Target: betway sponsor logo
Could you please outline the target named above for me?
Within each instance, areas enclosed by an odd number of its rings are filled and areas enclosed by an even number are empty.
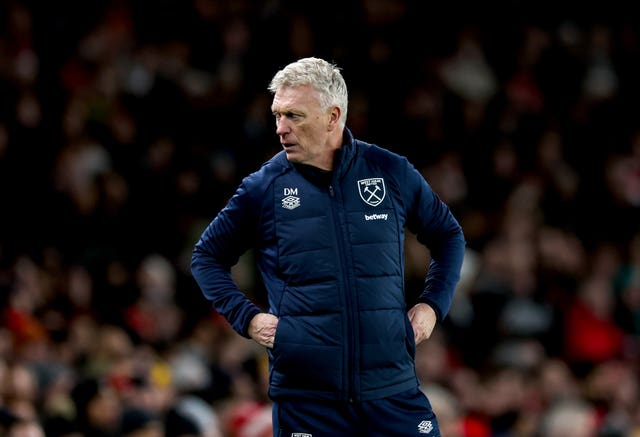
[[[375,220],[385,220],[385,222],[388,218],[388,214],[373,214],[369,215],[365,214],[364,217],[366,221]]]

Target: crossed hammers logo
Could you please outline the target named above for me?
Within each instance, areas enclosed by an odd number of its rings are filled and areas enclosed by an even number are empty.
[[[374,206],[380,205],[384,199],[386,192],[383,178],[369,178],[367,179],[358,180],[358,186],[359,194],[362,200],[369,205]]]
[[[364,188],[364,192],[368,194],[369,195],[366,200],[369,203],[379,203],[382,201],[382,198],[376,194],[380,189],[379,185],[375,185],[373,190],[368,186]],[[373,202],[372,201],[374,198]]]

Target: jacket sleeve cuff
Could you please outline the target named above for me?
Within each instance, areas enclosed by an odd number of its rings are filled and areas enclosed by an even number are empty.
[[[255,316],[261,312],[260,308],[254,307],[246,312],[242,325],[238,331],[239,334],[246,338],[251,339],[251,338],[248,332],[250,323]]]
[[[445,318],[446,314],[445,315],[437,302],[425,296],[423,296],[418,299],[418,303],[424,303],[430,306],[434,311],[436,315],[438,323],[439,322],[440,322]]]

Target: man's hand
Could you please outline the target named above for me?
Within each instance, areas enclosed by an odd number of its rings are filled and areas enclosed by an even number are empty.
[[[278,318],[272,314],[268,313],[259,313],[254,316],[249,325],[248,332],[249,336],[258,343],[268,348],[273,348],[276,330],[278,323]]]
[[[432,307],[425,303],[418,303],[408,311],[408,316],[413,328],[416,345],[429,338],[435,326],[437,319],[436,314]]]

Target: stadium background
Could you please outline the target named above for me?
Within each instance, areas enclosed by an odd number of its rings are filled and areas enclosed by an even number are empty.
[[[359,137],[408,156],[460,219],[469,243],[462,279],[450,317],[418,351],[417,367],[447,436],[640,436],[639,352],[640,314],[640,134],[637,105],[640,95],[640,29],[633,15],[612,3],[574,7],[571,3],[498,1],[491,15],[469,1],[438,6],[415,0],[365,0],[337,5],[322,2],[203,0],[72,1],[54,2],[4,0],[0,2],[0,409],[0,433],[9,431],[9,413],[35,418],[53,436],[147,435],[270,436],[263,351],[230,331],[203,299],[188,271],[191,248],[206,224],[225,203],[240,180],[278,150],[266,87],[276,70],[298,57],[316,55],[340,64],[350,89],[349,127]],[[411,239],[407,244],[409,292],[420,291],[426,252]],[[233,271],[237,279],[259,302],[263,297],[248,254]]]

